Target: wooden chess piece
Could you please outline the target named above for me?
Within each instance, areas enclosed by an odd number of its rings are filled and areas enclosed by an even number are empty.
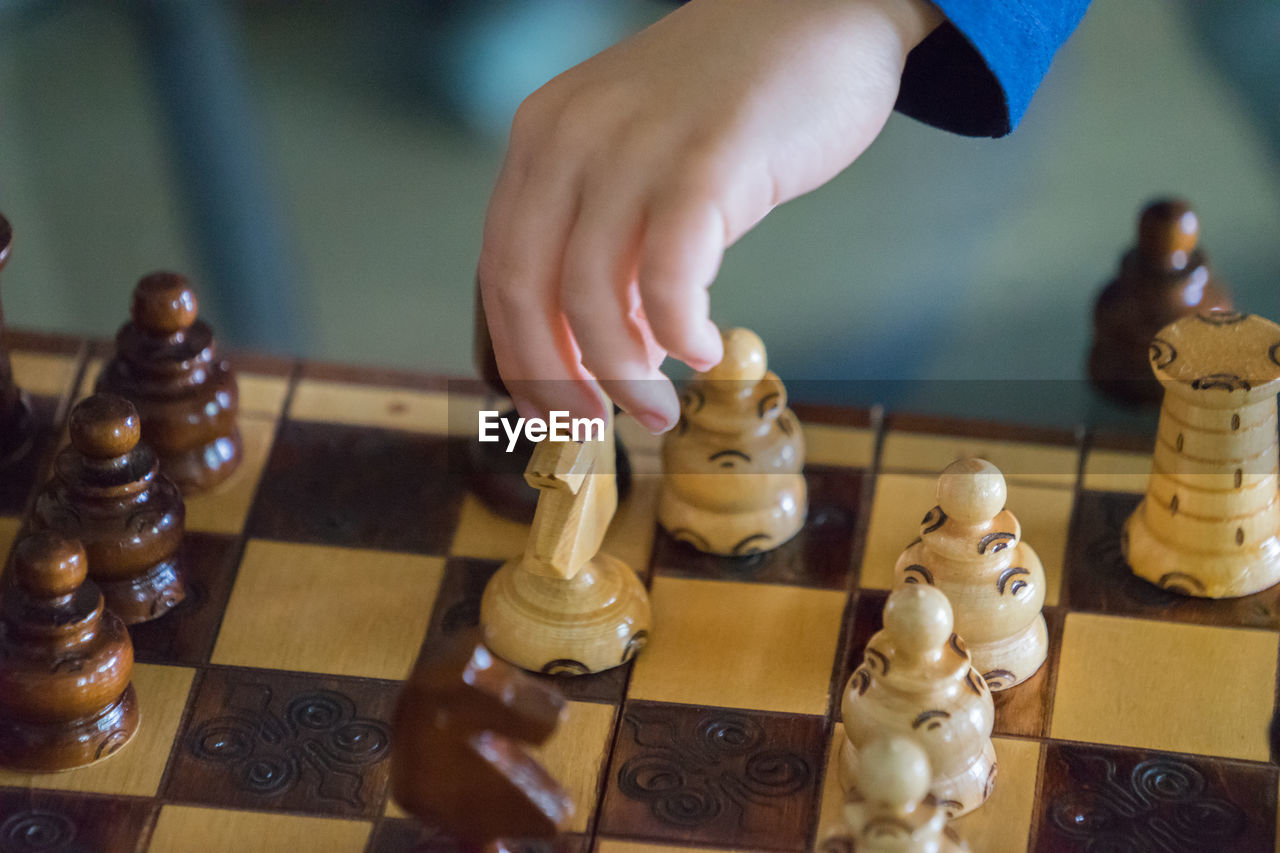
[[[122,397],[97,393],[75,405],[70,418],[70,446],[59,453],[54,465],[54,476],[38,496],[31,519],[33,529],[54,531],[82,542],[87,553],[89,575],[101,589],[108,607],[129,625],[158,618],[185,599],[186,591],[181,576],[179,553],[184,531],[185,511],[182,495],[174,483],[160,473],[155,453],[140,442],[140,420],[133,405]]]
[[[0,467],[23,455],[30,448],[37,430],[32,408],[27,397],[14,381],[6,336],[3,309],[0,307]],[[0,215],[0,272],[9,260],[12,243],[12,229],[8,220]]]
[[[393,797],[405,811],[461,840],[465,850],[499,850],[502,839],[554,838],[568,821],[574,806],[563,789],[528,753],[525,746],[545,743],[564,717],[565,702],[558,692],[491,655],[476,632],[467,632],[438,654],[420,661],[400,693],[393,719],[393,744],[390,772]]]
[[[921,583],[938,587],[947,596],[954,613],[956,632],[966,640],[973,662],[993,692],[1013,687],[1033,675],[1046,660],[1048,648],[1047,627],[1042,613],[1046,584],[1043,567],[1034,550],[1022,540],[1019,521],[1005,506],[1007,491],[1003,475],[995,466],[983,459],[967,458],[948,465],[938,481],[937,504],[923,519],[920,537],[903,552],[894,568],[896,585]]]
[[[479,499],[492,510],[515,521],[530,523],[535,515],[539,493],[524,480],[525,467],[535,445],[521,433],[514,450],[507,452],[505,442],[496,443],[473,441],[467,447],[470,487]],[[509,393],[499,371],[478,286],[475,297],[473,344],[473,360],[484,382],[493,394],[505,398]],[[615,437],[615,471],[619,500],[625,500],[629,493],[631,484],[631,468],[629,458],[622,443]],[[504,425],[502,435],[506,435],[507,426],[515,430],[519,416],[514,407],[510,406],[498,415]]]
[[[935,587],[917,583],[898,588],[890,594],[884,610],[884,628],[869,640],[862,664],[853,673],[845,689],[842,704],[845,737],[840,754],[840,780],[846,791],[854,788],[860,773],[860,750],[871,741],[888,733],[916,738],[927,754],[934,772],[930,792],[952,818],[965,814],[983,804],[995,786],[996,760],[991,738],[994,716],[992,694],[974,667],[962,640],[953,631],[952,609],[945,595]]]
[[[132,682],[133,648],[123,621],[104,607],[103,596],[87,576],[87,559],[80,543],[46,531],[22,539],[15,549],[13,569],[16,582],[8,588],[0,610],[0,765],[23,772],[50,772],[84,766],[109,757],[132,739],[140,718]]]
[[[1161,400],[1161,387],[1151,377],[1146,358],[1149,343],[1160,329],[1180,318],[1212,309],[1230,309],[1233,303],[1227,287],[1211,273],[1204,252],[1198,247],[1199,221],[1185,200],[1163,200],[1150,203],[1140,215],[1136,246],[1124,255],[1117,276],[1099,293],[1094,310],[1094,337],[1087,370],[1095,386],[1111,399],[1127,404],[1155,404]]]
[[[96,391],[124,396],[134,404],[142,420],[142,438],[158,455],[162,472],[188,494],[209,489],[226,480],[235,471],[243,455],[241,438],[236,422],[238,411],[238,385],[229,364],[216,356],[214,337],[208,324],[197,318],[197,300],[186,278],[175,273],[157,272],[140,279],[133,293],[130,321],[122,326],[116,337],[116,355],[105,367],[97,380]]]
[[[651,622],[648,594],[633,570],[619,559],[599,550],[617,505],[612,424],[606,423],[603,440],[580,442],[543,442],[537,445],[526,471],[526,480],[541,493],[524,555],[505,563],[490,580],[482,597],[481,618],[487,643],[496,654],[524,669],[551,674],[574,675],[598,672],[627,663],[645,646]]]
[[[928,792],[933,775],[927,754],[914,739],[895,735],[870,740],[861,750],[857,791],[851,794],[842,811],[843,825],[829,831],[820,848],[823,853],[967,853],[969,848],[948,825],[948,816]]]
[[[695,377],[681,395],[681,417],[677,427],[666,436],[663,446],[664,474],[657,520],[673,537],[707,553],[740,556],[772,549],[794,537],[804,525],[807,509],[807,490],[803,473],[804,441],[798,420],[786,405],[786,390],[777,376],[767,369],[765,348],[759,337],[747,329],[733,329],[723,333],[724,357],[716,367]]]
[[[1280,580],[1280,500],[1278,496],[1277,425],[1277,391],[1280,387],[1280,326],[1260,317],[1233,312],[1215,311],[1180,320],[1163,329],[1151,344],[1150,364],[1165,390],[1147,493],[1125,524],[1121,545],[1134,573],[1156,585],[1188,595],[1213,598],[1239,597],[1262,591]]]

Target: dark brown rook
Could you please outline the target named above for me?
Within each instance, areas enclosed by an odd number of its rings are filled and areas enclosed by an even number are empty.
[[[0,764],[24,771],[47,772],[84,766],[106,758],[125,745],[135,733],[139,718],[135,692],[130,682],[134,653],[124,622],[104,607],[103,598],[96,585],[86,579],[87,559],[80,542],[47,532],[31,535],[16,545],[13,569],[17,581],[7,590],[0,612]]]
[[[1094,338],[1088,366],[1091,381],[1106,395],[1125,404],[1159,404],[1163,391],[1150,372],[1148,353],[1151,340],[1160,329],[1180,318],[1215,308],[1231,308],[1232,300],[1226,286],[1212,275],[1203,251],[1197,247],[1199,236],[1199,219],[1184,200],[1160,200],[1147,205],[1139,218],[1136,246],[1123,256],[1118,274],[1100,293],[1094,308]]]
[[[83,543],[88,556],[88,574],[101,588],[108,607],[130,625],[160,617],[186,598],[179,563],[179,551],[184,531],[185,509],[181,493],[171,480],[159,473],[155,452],[139,441],[141,422],[133,405],[124,398],[108,394],[96,394],[78,403],[70,417],[70,445],[55,460],[54,475],[37,499],[32,517],[33,529],[54,531]]]
[[[10,356],[6,339],[3,310],[0,306],[0,467],[20,456],[29,449],[36,430],[36,424],[29,401],[13,380]],[[0,215],[0,271],[9,259],[12,243],[12,230],[8,220]]]
[[[441,653],[420,661],[400,694],[393,722],[391,777],[393,797],[406,811],[425,822],[454,835],[473,849],[501,849],[502,840],[553,838],[571,815],[572,804],[561,787],[526,751],[524,745],[544,743],[556,729],[566,704],[558,693],[489,653],[476,632],[469,632]]]
[[[241,437],[237,427],[238,391],[234,374],[226,361],[217,358],[212,329],[197,317],[197,300],[186,278],[175,273],[157,272],[142,278],[134,289],[130,320],[117,333],[115,357],[106,365],[97,383],[97,391],[118,394],[132,401],[141,415],[143,438],[159,455],[162,471],[188,493],[209,489],[230,477],[242,458]]]

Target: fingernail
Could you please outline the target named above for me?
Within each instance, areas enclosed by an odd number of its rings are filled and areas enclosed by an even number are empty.
[[[652,434],[660,434],[665,432],[671,428],[674,424],[671,420],[657,413],[643,413],[636,415],[636,419],[646,430]]]

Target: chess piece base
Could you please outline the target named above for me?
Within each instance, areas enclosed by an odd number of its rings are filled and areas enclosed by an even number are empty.
[[[725,556],[745,556],[774,549],[793,538],[803,528],[807,513],[807,486],[802,474],[676,474],[668,475],[658,506],[658,522],[671,536],[703,552]],[[708,508],[706,498],[726,492],[728,484],[739,484],[746,490],[757,490],[768,498],[757,508]],[[682,497],[681,491],[705,498],[695,502]]]
[[[557,675],[581,675],[603,671],[627,663],[645,646],[651,622],[648,594],[636,574],[621,560],[599,552],[571,579],[542,576],[521,569],[519,557],[503,565],[487,584],[481,603],[481,623],[484,627],[486,644],[496,655],[526,670]]]
[[[177,559],[170,559],[160,563],[143,575],[126,580],[112,581],[95,578],[96,583],[101,589],[106,607],[117,615],[128,625],[149,621],[163,616],[185,600],[187,591],[179,573]]]
[[[985,644],[968,643],[973,665],[983,677],[991,691],[996,692],[1017,686],[1035,674],[1047,659],[1048,645],[1047,627],[1043,614],[1039,616],[1023,630],[1009,637]]]
[[[137,731],[140,716],[134,687],[130,684],[120,697],[97,715],[68,723],[35,723],[11,719],[0,724],[0,755],[4,756],[4,767],[21,772],[50,772],[70,770],[90,765],[108,758],[128,743]]]
[[[1232,598],[1258,593],[1280,582],[1280,535],[1272,536],[1252,546],[1227,553],[1198,553],[1175,549],[1155,535],[1145,518],[1146,502],[1145,497],[1125,524],[1122,536],[1122,551],[1134,574],[1156,586],[1190,596],[1209,598]]]
[[[945,809],[949,818],[957,818],[978,808],[990,797],[995,785],[997,766],[994,748],[988,737],[984,751],[958,774],[949,776],[935,775],[930,791],[940,807]],[[859,760],[858,751],[846,736],[842,743],[839,761],[839,781],[844,791],[854,791],[857,787]],[[912,736],[912,731],[904,731],[903,735]],[[928,750],[927,744],[922,741],[920,745]]]
[[[210,442],[176,454],[160,456],[161,471],[173,481],[185,495],[211,490],[228,480],[238,468],[243,455],[243,447],[240,431],[236,429],[228,436],[221,436]]]
[[[0,424],[0,467],[9,464],[26,454],[33,444],[37,429],[37,424],[29,398],[20,391],[17,404],[5,423]]]

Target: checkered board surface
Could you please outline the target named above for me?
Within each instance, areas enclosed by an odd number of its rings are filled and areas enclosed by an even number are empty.
[[[1157,589],[1128,575],[1119,551],[1119,527],[1145,486],[1144,450],[1092,436],[798,406],[808,445],[809,518],[799,538],[772,553],[733,560],[698,555],[656,530],[654,510],[659,484],[656,443],[624,419],[618,425],[635,469],[634,487],[614,520],[605,547],[639,570],[652,591],[652,643],[631,666],[594,677],[557,681],[570,699],[567,722],[539,754],[578,804],[563,849],[623,853],[668,850],[809,850],[838,811],[839,693],[879,618],[896,558],[932,504],[936,473],[958,455],[981,454],[1007,472],[1011,508],[1047,568],[1051,657],[1033,680],[996,698],[998,785],[990,802],[956,824],[975,851],[1276,851],[1277,767],[1272,736],[1280,642],[1280,589],[1233,601],[1196,601]],[[481,396],[427,379],[240,358],[246,462],[224,490],[189,501],[185,567],[194,593],[178,611],[133,631],[142,726],[132,744],[96,767],[55,775],[0,774],[0,851],[393,851],[454,849],[449,839],[402,816],[388,799],[389,716],[399,684],[422,649],[476,622],[483,584],[503,559],[519,553],[526,529],[489,513],[468,490],[462,460]],[[62,433],[69,403],[89,385],[103,350],[74,341],[18,334],[14,359],[17,378],[34,396],[47,433],[32,457],[0,475],[0,547],[7,551]]]

